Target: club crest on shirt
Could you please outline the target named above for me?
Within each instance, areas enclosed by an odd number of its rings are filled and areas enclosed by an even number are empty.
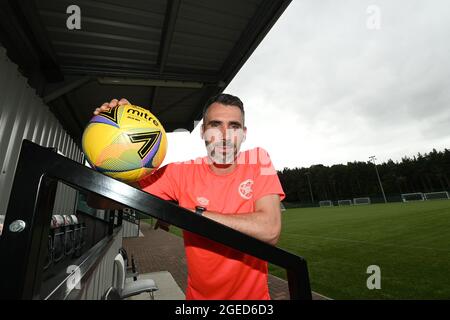
[[[252,188],[254,183],[252,179],[248,179],[244,181],[239,185],[238,191],[241,197],[247,200],[252,198],[253,194],[253,190]]]
[[[207,206],[209,204],[209,200],[207,198],[203,197],[197,197],[196,199],[199,205],[203,206]]]

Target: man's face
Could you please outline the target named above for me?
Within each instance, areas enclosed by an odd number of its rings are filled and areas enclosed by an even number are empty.
[[[202,137],[205,141],[206,146],[209,158],[215,163],[220,164],[230,164],[234,162],[240,149],[241,144],[245,138],[247,128],[244,125],[243,115],[240,109],[235,106],[225,105],[216,102],[210,106],[203,120],[202,131]]]

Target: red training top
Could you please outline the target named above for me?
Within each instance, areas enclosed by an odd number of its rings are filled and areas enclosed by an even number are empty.
[[[138,183],[143,190],[166,200],[173,200],[178,202],[180,206],[190,209],[200,206],[206,207],[207,210],[224,214],[251,213],[255,211],[255,202],[262,197],[271,194],[279,194],[281,201],[285,196],[275,170],[266,151],[260,148],[256,148],[240,153],[237,159],[238,164],[233,172],[223,176],[214,174],[208,164],[209,159],[205,157],[191,161],[172,163],[160,168],[151,175]],[[250,300],[270,299],[267,282],[267,262],[261,260],[213,241],[189,232],[183,231],[188,271],[188,279],[185,299]]]

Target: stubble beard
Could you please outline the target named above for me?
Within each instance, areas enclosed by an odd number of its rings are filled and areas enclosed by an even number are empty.
[[[237,147],[235,144],[227,144],[224,146],[228,146],[228,147],[225,152],[219,152],[217,151],[217,147],[224,147],[223,143],[216,144],[212,143],[210,143],[210,144],[206,146],[209,159],[214,163],[224,165],[231,164],[235,161],[238,152]]]

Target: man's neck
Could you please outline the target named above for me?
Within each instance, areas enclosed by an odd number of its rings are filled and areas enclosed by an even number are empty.
[[[209,166],[214,173],[218,175],[226,175],[232,172],[233,172],[236,167],[236,162],[231,163],[233,164],[219,164],[215,163],[209,164]]]

